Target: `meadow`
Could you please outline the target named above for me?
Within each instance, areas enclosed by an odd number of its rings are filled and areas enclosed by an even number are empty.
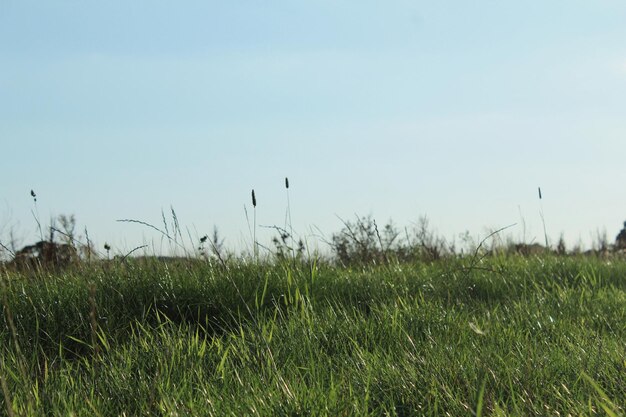
[[[484,257],[452,256],[430,261],[393,261],[342,266],[313,257],[260,259],[129,259],[83,263],[61,271],[18,272],[2,270],[1,379],[0,412],[10,416],[155,416],[330,415],[334,416],[587,415],[623,416],[626,404],[626,262],[616,258],[547,255],[525,256],[503,254]]]

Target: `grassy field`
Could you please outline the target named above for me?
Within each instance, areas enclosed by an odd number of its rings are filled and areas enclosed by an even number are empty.
[[[395,264],[349,269],[314,263],[232,261],[226,265],[191,260],[165,263],[154,260],[101,263],[62,272],[32,276],[3,271],[0,375],[2,384],[0,412],[6,415],[68,416],[201,415],[333,415],[450,415],[624,415],[626,404],[626,262],[593,258],[504,256],[488,258],[473,266],[470,259],[449,259],[429,263]]]

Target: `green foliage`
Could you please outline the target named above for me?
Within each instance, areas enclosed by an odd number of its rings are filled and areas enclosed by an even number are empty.
[[[32,276],[4,272],[2,283],[3,318],[0,324],[0,383],[0,412],[9,415],[436,415],[589,415],[593,414],[624,415],[626,315],[626,263],[592,258],[507,256],[481,259],[449,259],[435,262],[391,263],[353,269],[312,262],[249,263],[231,260],[221,263],[187,260],[129,259],[125,262],[101,262],[53,274]]]

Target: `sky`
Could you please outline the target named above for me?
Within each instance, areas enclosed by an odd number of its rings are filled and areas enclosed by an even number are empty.
[[[343,221],[370,214],[382,225],[390,219],[401,228],[411,227],[424,215],[439,234],[452,241],[465,231],[478,240],[493,230],[515,223],[506,233],[518,242],[543,242],[543,224],[553,244],[562,233],[569,245],[591,246],[603,232],[612,241],[626,219],[626,2],[621,0],[435,1],[312,0],[308,1],[60,1],[0,0],[0,242],[7,244],[12,234],[20,245],[40,240],[35,217],[44,225],[60,214],[74,214],[81,234],[85,228],[98,247],[108,242],[118,254],[147,243],[157,251],[165,250],[159,234],[147,226],[116,221],[133,218],[163,228],[163,212],[170,223],[172,206],[187,242],[218,229],[230,249],[250,248],[254,214],[249,193],[255,189],[257,236],[268,247],[273,231],[260,226],[284,226],[288,203],[284,177],[290,178],[289,206],[295,234],[315,247],[341,229]],[[31,188],[37,195],[36,205],[30,195]]]

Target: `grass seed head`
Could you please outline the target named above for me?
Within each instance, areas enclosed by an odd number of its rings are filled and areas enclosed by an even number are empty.
[[[255,192],[253,188],[251,195],[252,193],[252,201],[253,207],[256,207],[257,203],[256,201]]]
[[[288,177],[285,177],[285,185],[286,189],[289,189],[289,182]]]

